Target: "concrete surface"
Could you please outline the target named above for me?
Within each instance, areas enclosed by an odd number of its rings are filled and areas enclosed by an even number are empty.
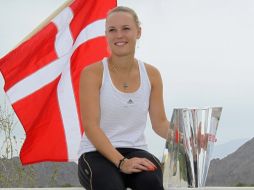
[[[201,188],[171,188],[168,190],[190,190],[194,189],[203,190],[232,190],[230,189],[235,190],[239,190],[237,189],[244,190],[254,190],[254,187],[205,187]],[[30,190],[28,189],[35,190],[58,190],[62,189],[67,190],[84,190],[84,188],[76,187],[70,188],[66,188],[60,187],[62,188],[0,188],[0,190]]]

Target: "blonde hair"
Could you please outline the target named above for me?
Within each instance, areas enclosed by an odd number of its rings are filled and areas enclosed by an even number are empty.
[[[122,6],[118,6],[112,9],[107,13],[107,17],[113,13],[120,12],[126,12],[131,14],[132,15],[137,26],[140,27],[141,24],[139,20],[138,16],[134,10],[128,7]]]

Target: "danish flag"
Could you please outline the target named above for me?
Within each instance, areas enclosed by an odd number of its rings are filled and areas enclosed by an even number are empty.
[[[83,131],[80,118],[79,109],[79,79],[80,73],[84,67],[92,63],[100,60],[104,57],[108,56],[107,45],[105,37],[105,20],[108,10],[116,6],[116,0],[75,0],[55,17],[52,21],[29,39],[23,43],[0,60],[0,69],[5,81],[4,89],[10,101],[15,112],[24,128],[26,134],[26,138],[20,152],[20,157],[22,164],[28,164],[45,161],[70,161],[77,160],[77,154]]]

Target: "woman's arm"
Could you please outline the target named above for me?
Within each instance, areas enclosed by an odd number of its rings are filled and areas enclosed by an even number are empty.
[[[163,98],[163,86],[161,76],[158,70],[154,67],[150,65],[146,64],[146,66],[148,73],[151,85],[151,91],[150,100],[149,113],[152,125],[153,130],[160,136],[163,138],[167,139],[169,130],[170,123],[167,119],[165,112]]]
[[[123,157],[112,145],[109,140],[99,126],[100,122],[100,90],[102,74],[102,68],[99,68],[103,65],[100,63],[95,63],[82,71],[80,79],[80,104],[82,124],[84,128],[86,135],[91,142],[101,154],[111,161],[117,166],[119,162]]]
[[[81,74],[80,81],[80,104],[82,124],[84,128],[86,135],[91,142],[100,153],[113,163],[118,168],[119,162],[125,157],[115,149],[108,138],[105,134],[100,127],[100,91],[102,76],[103,69],[101,63],[95,63],[83,70]],[[149,170],[152,166],[154,169],[155,165],[147,159],[137,158],[133,158],[124,161],[121,165],[121,169],[124,173],[128,173],[139,172],[143,170]]]

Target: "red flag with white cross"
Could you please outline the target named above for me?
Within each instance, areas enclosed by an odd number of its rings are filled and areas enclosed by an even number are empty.
[[[26,138],[20,153],[20,157],[22,164],[29,164],[44,161],[70,161],[77,160],[77,154],[83,130],[81,124],[79,109],[79,79],[80,73],[85,66],[98,61],[104,57],[108,56],[107,45],[105,37],[105,20],[107,12],[112,8],[116,6],[116,0],[75,0],[72,4],[59,13],[53,20],[29,39],[23,43],[0,60],[0,69],[5,81],[4,89],[16,114],[25,130]]]

